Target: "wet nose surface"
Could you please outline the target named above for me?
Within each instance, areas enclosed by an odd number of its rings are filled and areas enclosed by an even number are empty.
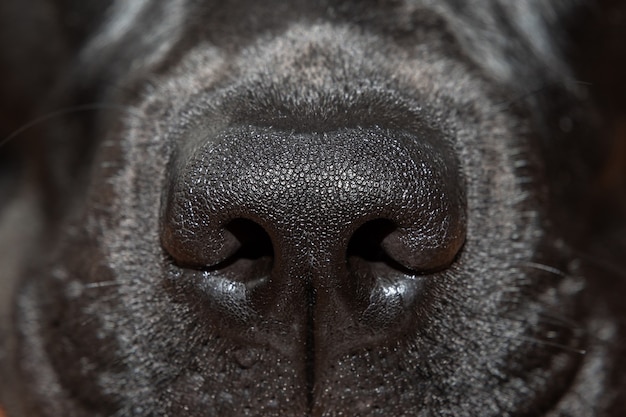
[[[296,362],[317,368],[351,349],[378,345],[411,332],[420,322],[431,279],[453,262],[465,239],[465,196],[456,158],[447,142],[434,131],[406,132],[372,128],[341,129],[331,132],[287,132],[257,127],[235,127],[202,139],[187,152],[182,152],[174,162],[171,185],[165,197],[162,233],[163,246],[182,272],[180,279],[189,280],[195,305],[200,303],[212,328],[245,344],[270,346]]]

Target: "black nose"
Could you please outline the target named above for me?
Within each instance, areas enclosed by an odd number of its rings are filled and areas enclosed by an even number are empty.
[[[370,128],[347,128],[329,132],[284,132],[269,128],[237,127],[211,135],[200,132],[191,135],[174,162],[171,186],[166,195],[162,235],[163,246],[183,272],[178,278],[190,281],[195,303],[206,311],[207,324],[228,335],[253,343],[268,343],[292,356],[310,350],[314,345],[316,359],[363,344],[376,344],[418,325],[429,282],[453,262],[465,239],[465,196],[457,160],[449,144],[438,132],[426,128],[409,132]]]

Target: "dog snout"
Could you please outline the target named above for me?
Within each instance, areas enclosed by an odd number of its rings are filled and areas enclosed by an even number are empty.
[[[428,280],[453,262],[465,240],[466,208],[464,187],[455,154],[439,132],[425,128],[415,132],[377,127],[340,128],[332,131],[283,131],[270,127],[233,127],[216,134],[193,133],[174,162],[171,185],[164,199],[162,238],[164,249],[184,272],[181,279],[192,279],[196,303],[198,297],[223,329],[256,344],[272,338],[277,346],[293,357],[305,345],[314,343],[318,359],[330,351],[352,349],[358,344],[376,345],[397,333],[409,333],[416,324],[414,316],[418,303],[427,303]]]

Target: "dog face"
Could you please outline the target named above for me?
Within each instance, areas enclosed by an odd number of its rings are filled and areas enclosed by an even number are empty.
[[[481,0],[465,6],[451,2],[222,2],[177,0],[114,2],[76,57],[52,102],[74,106],[68,117],[58,117],[45,125],[47,180],[42,197],[50,206],[16,272],[19,280],[6,333],[4,401],[19,415],[337,416],[342,415],[618,415],[619,361],[615,352],[620,329],[610,312],[597,303],[604,276],[590,275],[572,251],[558,224],[564,202],[553,190],[551,140],[560,143],[574,137],[576,128],[552,128],[551,118],[567,117],[578,97],[561,81],[569,76],[553,40],[561,17],[574,8],[570,4],[540,5],[530,1],[514,6]],[[527,92],[560,81],[547,93],[527,96]]]

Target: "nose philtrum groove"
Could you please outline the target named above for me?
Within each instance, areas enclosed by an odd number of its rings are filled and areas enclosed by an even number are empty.
[[[305,371],[305,382],[307,389],[307,397],[308,409],[312,410],[314,406],[314,396],[316,379],[316,375],[315,371],[316,367],[316,349],[315,326],[315,312],[314,307],[316,303],[316,293],[312,288],[307,291],[308,296],[307,311],[305,346],[305,363],[304,367]]]
[[[237,264],[244,260],[250,261],[245,271],[241,270],[241,265],[237,274],[244,280],[249,290],[253,291],[260,286],[267,285],[270,278],[274,257],[273,243],[265,230],[257,223],[252,220],[243,218],[235,218],[223,228],[234,237],[240,245],[238,250],[222,262],[207,269],[216,271],[236,268]],[[305,379],[307,390],[307,402],[311,411],[314,406],[315,366],[315,327],[314,320],[315,292],[311,287],[311,283],[307,281],[306,326],[305,349]]]

